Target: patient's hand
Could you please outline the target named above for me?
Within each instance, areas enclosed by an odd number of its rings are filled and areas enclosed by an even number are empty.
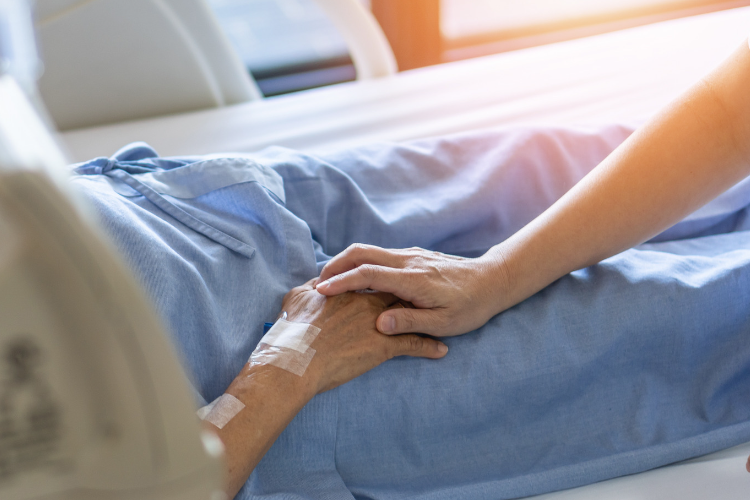
[[[225,493],[232,499],[246,481],[252,471],[283,430],[308,401],[318,393],[334,388],[364,373],[390,358],[403,355],[440,358],[446,355],[447,347],[436,340],[415,335],[385,336],[375,329],[375,320],[379,314],[390,307],[399,307],[394,296],[382,293],[347,293],[328,298],[313,290],[313,280],[290,291],[284,298],[283,307],[290,321],[312,324],[322,329],[311,345],[316,351],[303,375],[299,376],[270,364],[247,363],[226,391],[242,403],[245,407],[222,428],[215,428],[210,422],[205,425],[218,434],[224,444],[227,470]]]
[[[314,380],[318,393],[334,388],[360,375],[393,357],[405,355],[437,359],[447,354],[447,346],[433,339],[412,335],[385,336],[375,329],[376,318],[384,311],[392,307],[402,309],[394,295],[383,293],[363,293],[351,292],[331,297],[323,296],[314,289],[312,281],[295,288],[285,296],[282,308],[287,312],[289,321],[313,324],[322,330],[311,346],[317,351],[304,375]]]

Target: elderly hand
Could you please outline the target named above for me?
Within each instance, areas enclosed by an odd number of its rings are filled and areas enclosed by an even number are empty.
[[[385,336],[375,329],[375,321],[378,315],[392,307],[402,309],[394,295],[383,293],[346,293],[332,297],[326,297],[315,291],[312,281],[291,290],[285,297],[282,306],[290,321],[313,324],[322,330],[311,346],[317,351],[304,375],[315,381],[317,393],[332,389],[366,372],[393,357],[406,355],[437,359],[446,355],[448,348],[439,341],[414,335]]]
[[[338,386],[360,375],[393,357],[403,355],[418,356],[436,359],[445,356],[448,348],[440,341],[415,335],[385,336],[373,327],[377,316],[390,307],[401,307],[396,297],[383,293],[347,293],[328,298],[315,291],[312,281],[291,290],[282,301],[290,321],[312,324],[322,329],[311,345],[316,351],[302,377],[269,364],[248,362],[230,385],[226,392],[240,401],[245,407],[222,428],[206,422],[206,428],[218,434],[224,444],[227,470],[225,490],[228,498],[233,498],[277,438],[300,410],[317,394]]]
[[[332,296],[351,290],[372,289],[391,293],[413,304],[417,309],[393,309],[380,314],[377,321],[377,329],[384,334],[397,334],[409,332],[420,332],[438,336],[460,335],[480,327],[503,308],[497,305],[509,284],[502,257],[497,254],[490,254],[474,259],[463,258],[417,248],[391,250],[369,245],[355,244],[331,260],[323,269],[315,288],[322,294]]]

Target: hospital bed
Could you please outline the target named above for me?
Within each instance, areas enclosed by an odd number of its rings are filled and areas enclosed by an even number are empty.
[[[411,71],[387,77],[354,82],[292,95],[161,117],[66,131],[61,136],[73,159],[80,161],[97,156],[107,156],[129,141],[146,141],[163,155],[205,154],[223,151],[252,152],[273,144],[312,151],[324,151],[380,141],[399,141],[479,128],[534,123],[573,125],[619,122],[639,124],[703,75],[746,40],[750,27],[750,8],[745,7],[655,24],[598,36]],[[750,453],[750,443],[738,447],[644,473],[538,497],[545,500],[708,499],[741,500],[750,495],[750,475],[744,469],[744,461]]]
[[[94,128],[68,131],[62,136],[73,158],[80,161],[99,155],[108,155],[130,140],[145,140],[163,155],[212,153],[219,151],[248,152],[273,144],[309,150],[340,148],[384,140],[404,140],[477,128],[532,123],[577,124],[586,123],[641,122],[716,65],[746,38],[750,25],[750,9],[740,8],[650,25],[593,37],[405,72],[391,77],[352,82],[295,94],[196,112]]]

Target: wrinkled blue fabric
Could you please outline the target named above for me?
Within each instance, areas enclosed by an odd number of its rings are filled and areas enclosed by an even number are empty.
[[[503,499],[537,494],[637,472],[749,441],[750,429],[750,184],[744,182],[652,241],[567,276],[468,335],[446,339],[451,351],[443,360],[397,358],[336,389],[315,397],[290,424],[251,476],[237,498]],[[192,376],[200,405],[222,394],[261,338],[264,323],[276,319],[284,293],[318,274],[326,260],[356,241],[391,247],[417,246],[473,257],[512,234],[557,199],[631,133],[628,128],[613,126],[589,130],[533,128],[479,132],[396,145],[381,144],[317,156],[276,148],[244,157],[162,159],[145,144],[131,145],[114,155],[75,166],[74,182],[94,206],[104,226],[163,316]]]

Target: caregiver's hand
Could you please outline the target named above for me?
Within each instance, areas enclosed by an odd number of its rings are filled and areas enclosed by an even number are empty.
[[[391,358],[405,355],[439,359],[447,353],[447,346],[439,341],[414,335],[385,336],[375,329],[375,317],[392,306],[401,309],[395,296],[385,293],[346,293],[332,297],[323,296],[313,288],[314,279],[303,285],[295,288],[285,296],[282,307],[287,312],[289,321],[313,324],[322,330],[312,345],[316,353],[304,376],[315,382],[316,394],[332,389],[366,372]]]
[[[377,328],[381,333],[394,334],[410,332],[421,332],[439,336],[459,335],[480,327],[501,310],[499,298],[509,289],[509,280],[502,257],[497,253],[473,259],[463,258],[417,248],[397,250],[385,249],[370,245],[354,244],[330,261],[323,269],[315,288],[322,294],[332,296],[351,290],[371,289],[392,293],[400,298],[413,304],[417,309],[396,309],[381,313],[377,321]]]

